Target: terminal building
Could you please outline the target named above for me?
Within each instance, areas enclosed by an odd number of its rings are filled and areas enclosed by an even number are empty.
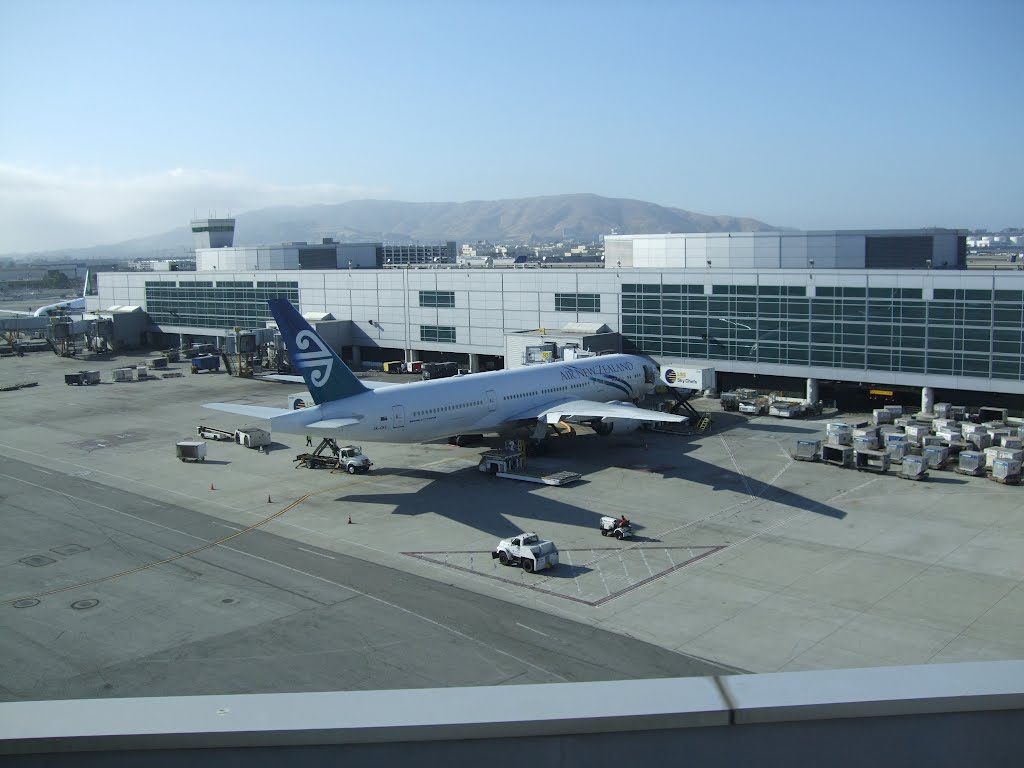
[[[777,390],[804,391],[813,399],[837,386],[910,393],[921,388],[1014,395],[1024,394],[1024,273],[966,269],[966,231],[944,229],[620,235],[605,238],[605,269],[458,269],[449,264],[416,263],[410,254],[400,270],[385,262],[381,245],[365,244],[359,258],[337,256],[330,266],[304,267],[299,245],[270,248],[197,247],[197,273],[101,273],[92,309],[129,305],[148,312],[150,340],[164,334],[216,339],[238,328],[263,328],[271,319],[266,299],[287,297],[305,313],[341,322],[332,339],[350,361],[456,359],[472,369],[525,364],[523,337],[539,344],[568,328],[589,336],[617,334],[619,349],[649,354],[663,364],[714,367],[720,387],[762,382]],[[336,255],[346,253],[343,244],[328,244]],[[445,250],[454,257],[454,242]]]

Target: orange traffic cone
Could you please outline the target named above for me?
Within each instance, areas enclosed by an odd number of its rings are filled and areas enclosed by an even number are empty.
[[[210,486],[210,490],[212,491],[216,490],[213,483],[211,483]]]

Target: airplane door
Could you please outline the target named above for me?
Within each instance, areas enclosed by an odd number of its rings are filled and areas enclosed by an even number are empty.
[[[492,412],[496,410],[497,403],[496,394],[495,390],[487,390],[486,393],[487,396],[488,410]]]
[[[394,405],[393,409],[392,428],[403,428],[405,423],[404,416],[404,406],[400,405]]]

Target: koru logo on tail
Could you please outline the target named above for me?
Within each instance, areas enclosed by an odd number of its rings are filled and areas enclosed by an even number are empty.
[[[333,356],[331,351],[322,346],[320,341],[310,330],[301,330],[295,337],[296,345],[300,351],[292,355],[293,363],[300,369],[314,369],[310,376],[311,383],[318,387],[323,386],[331,375],[333,364]]]

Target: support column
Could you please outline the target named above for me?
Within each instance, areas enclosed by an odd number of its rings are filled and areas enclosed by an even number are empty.
[[[819,395],[818,380],[814,378],[807,378],[806,383],[806,402],[809,404],[817,403],[819,399]]]
[[[357,345],[353,345],[351,348],[351,353],[353,366],[357,368],[361,367],[361,347]]]
[[[480,354],[469,353],[469,369],[471,373],[476,373],[480,372]]]
[[[922,387],[921,394],[921,410],[925,413],[930,413],[933,411],[934,403],[934,392],[932,387]]]

